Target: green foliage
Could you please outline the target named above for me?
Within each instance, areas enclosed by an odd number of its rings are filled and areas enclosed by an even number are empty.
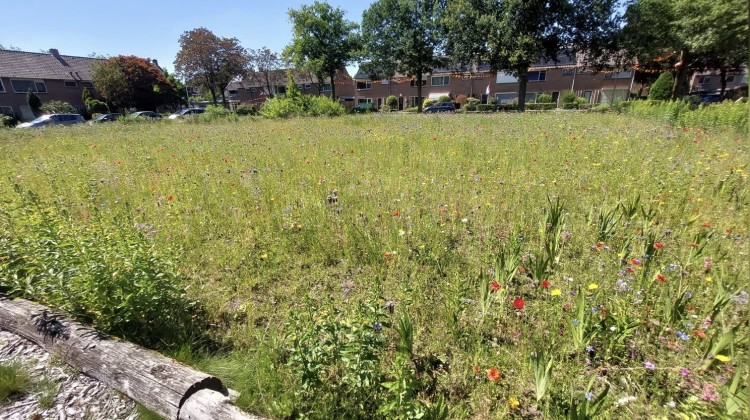
[[[30,299],[66,311],[74,318],[105,332],[152,347],[168,346],[183,340],[194,326],[193,317],[198,315],[196,304],[185,298],[180,278],[173,263],[155,251],[147,236],[157,234],[152,226],[123,223],[110,227],[73,224],[69,216],[55,206],[43,201],[35,194],[16,186],[16,197],[5,204],[0,215],[0,291],[10,296]]]
[[[39,115],[41,111],[42,102],[38,96],[31,90],[29,90],[26,95],[27,103],[31,110],[34,115]]]
[[[163,105],[178,103],[179,99],[177,88],[165,75],[161,69],[148,60],[134,56],[117,56],[102,62],[98,62],[92,65],[92,81],[96,88],[107,101],[122,109],[129,108],[135,108],[141,110],[154,110]]]
[[[464,108],[468,111],[475,111],[477,110],[477,106],[479,105],[481,101],[479,99],[475,98],[467,98],[466,102],[466,106]]]
[[[0,114],[0,127],[7,127],[5,128],[15,127],[16,124],[17,126],[18,120],[14,117],[16,116]]]
[[[540,350],[531,354],[531,362],[535,380],[536,394],[536,401],[539,402],[544,397],[550,378],[554,361],[551,357],[547,356],[543,350]]]
[[[571,400],[567,417],[570,420],[587,420],[596,418],[601,409],[610,389],[610,384],[606,384],[603,390],[593,397],[592,389],[597,377],[592,377],[586,389],[584,398],[577,400],[571,397]]]
[[[663,72],[656,81],[651,87],[649,91],[648,100],[669,100],[672,96],[672,92],[674,81],[674,79],[671,72]]]
[[[237,107],[235,111],[237,115],[244,116],[250,115],[254,115],[258,112],[254,106],[243,104]]]
[[[385,105],[391,110],[397,110],[398,106],[398,99],[395,95],[391,95],[386,98]]]
[[[541,103],[543,104],[552,103],[552,95],[547,93],[542,93],[544,94],[539,94],[536,99],[536,103]]]
[[[544,111],[549,110],[553,110],[557,108],[557,104],[553,103],[530,103],[525,105],[527,110]]]
[[[423,102],[422,107],[423,109],[427,107],[431,106],[437,103],[438,103],[438,101],[434,99],[425,99]]]
[[[578,96],[572,91],[566,91],[561,95],[560,100],[561,104],[565,105],[566,104],[573,104],[577,102]]]
[[[642,101],[631,101],[625,112],[635,116],[656,118],[674,126],[685,127],[694,127],[709,130],[735,130],[739,133],[747,132],[748,127],[748,112],[750,108],[748,103],[735,103],[727,101],[717,104],[703,105],[691,110],[690,104],[684,101]]]
[[[448,95],[442,95],[438,97],[438,102],[443,103],[448,102],[452,102],[452,100],[450,96]]]
[[[85,102],[86,109],[89,114],[101,114],[109,112],[109,108],[105,102],[91,98]]]
[[[32,384],[28,371],[19,363],[11,364],[6,364],[3,362],[0,366],[0,404],[4,405],[22,396],[31,390]]]
[[[287,96],[283,97],[278,96],[266,101],[260,111],[260,115],[271,118],[283,118],[313,116],[326,116],[330,117],[343,115],[347,112],[342,105],[326,97],[313,95],[300,95],[292,97]]]
[[[477,111],[482,112],[494,112],[495,110],[495,105],[491,104],[478,104],[476,107]]]
[[[67,113],[77,113],[77,110],[73,106],[66,102],[62,101],[53,100],[47,102],[42,105],[40,109],[44,114]]]

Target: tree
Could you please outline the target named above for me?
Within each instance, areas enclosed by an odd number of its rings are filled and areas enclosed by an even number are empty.
[[[650,100],[669,100],[672,96],[672,89],[674,82],[672,74],[669,72],[663,72],[650,88],[648,98]]]
[[[92,83],[106,100],[118,108],[132,108],[154,110],[159,106],[175,103],[178,99],[176,86],[167,79],[163,71],[151,62],[145,59],[133,56],[117,56],[102,62],[96,63],[92,66]]]
[[[27,93],[27,103],[31,110],[34,115],[36,116],[40,113],[42,104],[40,99],[30,88]]]
[[[282,71],[284,68],[284,62],[279,55],[264,47],[259,50],[249,50],[249,60],[248,79],[256,83],[260,84],[266,95],[269,99],[274,96],[274,86],[278,85],[283,80]]]
[[[238,39],[218,37],[209,30],[203,27],[184,32],[179,38],[180,48],[174,63],[176,74],[196,85],[209,90],[214,104],[217,105],[217,89],[220,93],[223,103],[226,107],[226,87],[235,79],[245,74],[249,60],[247,52],[240,44]]]
[[[293,27],[293,40],[285,49],[283,53],[295,66],[304,68],[317,77],[319,85],[323,84],[324,76],[330,78],[332,99],[336,100],[335,75],[356,58],[360,42],[357,32],[358,24],[344,19],[344,11],[339,8],[332,8],[329,4],[316,2],[312,5],[304,5],[298,10],[290,9],[288,13]]]
[[[686,95],[689,89],[689,81],[695,71],[710,68],[717,68],[725,74],[727,69],[738,68],[747,62],[748,28],[748,4],[746,0],[727,0],[723,1],[699,0],[637,0],[627,7],[625,15],[626,24],[623,29],[623,42],[625,50],[636,56],[641,63],[661,62],[675,72],[672,94],[673,99]]]
[[[441,30],[441,22],[442,2],[438,0],[377,0],[363,14],[362,32],[366,35],[363,54],[364,58],[386,68],[394,64],[395,70],[416,78],[418,111],[422,112],[422,83],[425,74],[429,73],[436,67],[442,65],[444,60],[440,58],[445,34]]]

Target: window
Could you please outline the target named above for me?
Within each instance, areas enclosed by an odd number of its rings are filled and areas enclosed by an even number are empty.
[[[357,81],[357,90],[364,90],[371,89],[372,87],[372,85],[371,81]]]
[[[592,95],[592,91],[584,91],[584,95],[583,96],[585,99],[587,103],[591,103]]]
[[[735,81],[735,75],[727,75],[726,78],[726,82],[729,83],[734,83]]]
[[[377,108],[380,109],[382,107],[383,103],[383,98],[381,97],[382,98],[377,98]]]
[[[331,84],[329,83],[325,84],[323,84],[322,92],[331,92]]]
[[[416,79],[412,79],[410,82],[410,86],[412,87],[416,87],[417,86],[417,82]],[[426,86],[426,80],[422,80],[421,83],[422,86]],[[414,106],[416,106],[415,104]]]
[[[572,76],[574,73],[574,69],[563,69],[562,71],[562,75],[565,76]]]
[[[497,75],[496,79],[496,83],[515,83],[518,81],[517,77],[516,77],[509,73],[502,72],[498,72]]]
[[[699,79],[698,83],[701,84],[709,84],[711,80],[711,78],[707,76],[700,76]]]
[[[546,80],[546,71],[531,71],[527,73],[527,81],[531,82],[544,81]]]
[[[257,89],[254,87],[247,89],[248,90],[252,93],[256,93]]]
[[[284,86],[275,86],[276,94],[285,94],[286,92],[286,87]]]
[[[370,98],[361,98],[359,99],[358,100],[358,104],[368,103],[372,103],[372,99]]]
[[[82,81],[81,84],[82,87],[90,89],[93,89],[94,87],[92,82]]]
[[[449,85],[450,77],[448,76],[437,76],[431,78],[431,85],[434,86],[444,86]]]
[[[29,106],[20,106],[21,115],[21,119],[25,121],[30,121],[35,119],[36,117]]]
[[[501,104],[506,104],[514,102],[517,98],[517,94],[515,93],[496,93],[495,95],[496,103]]]
[[[0,80],[0,93],[4,93],[6,92],[4,86],[2,82],[2,80]]]
[[[556,91],[552,92],[552,101],[553,103],[557,103],[558,101],[560,92],[559,91]]]
[[[542,92],[527,92],[525,96],[525,99],[526,103],[535,103],[537,96]]]
[[[302,91],[306,88],[304,88],[304,84],[297,84],[297,86],[298,90]]]
[[[14,116],[13,108],[10,106],[0,106],[0,115]]]
[[[30,90],[37,93],[47,93],[47,89],[45,84],[43,81],[23,80],[10,80],[15,93],[26,93]]]
[[[238,95],[238,90],[236,89],[230,89],[228,92],[230,96]]]
[[[414,96],[410,97],[409,98],[409,107],[414,107],[418,106],[418,97]]]
[[[64,81],[65,87],[72,88],[76,88],[78,87],[78,83],[75,81]]]
[[[629,71],[625,71],[623,72],[613,73],[609,73],[605,74],[605,79],[629,79],[632,75],[633,74]]]
[[[304,84],[304,89],[306,90],[311,88],[311,84]]]
[[[390,81],[386,79],[382,79],[384,80],[381,80],[381,84],[383,85],[387,85],[391,82]]]

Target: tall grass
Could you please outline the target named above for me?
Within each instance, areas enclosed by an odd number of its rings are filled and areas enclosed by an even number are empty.
[[[717,104],[701,105],[696,108],[684,101],[634,101],[624,108],[631,114],[640,117],[649,117],[659,119],[676,127],[692,127],[710,130],[735,130],[740,133],[748,133],[748,116],[750,112],[750,105],[746,102],[736,102],[726,101]]]
[[[746,353],[747,290],[741,280],[747,277],[747,144],[734,130],[673,129],[653,119],[612,114],[542,115],[366,115],[333,119],[244,120],[206,124],[117,124],[23,132],[0,130],[0,196],[6,202],[15,200],[14,184],[35,194],[74,228],[84,226],[109,232],[149,225],[148,249],[179,263],[170,279],[206,310],[216,334],[230,350],[218,355],[188,345],[174,355],[220,376],[242,392],[241,406],[274,418],[389,417],[481,418],[590,416],[641,417],[692,415],[716,416],[730,412],[723,403],[744,389],[726,382]]]

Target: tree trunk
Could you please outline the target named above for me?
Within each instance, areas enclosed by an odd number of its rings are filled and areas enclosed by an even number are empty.
[[[226,88],[222,88],[224,89],[221,89],[222,103],[224,108],[228,107],[227,106],[226,94],[225,92]]]
[[[258,418],[241,412],[228,401],[229,391],[218,378],[202,373],[159,354],[125,341],[120,341],[53,313],[45,307],[22,299],[11,300],[0,296],[0,327],[37,344],[83,373],[123,393],[166,419],[183,419],[252,420]]]
[[[672,91],[672,99],[677,99],[689,94],[689,65],[688,67],[689,53],[687,50],[682,50],[680,56],[680,63],[676,73]]]
[[[211,87],[209,89],[212,96],[212,101],[214,106],[218,105],[217,104],[217,98],[215,90],[215,88],[212,84]]]
[[[518,112],[525,112],[525,99],[527,87],[527,83],[528,63],[525,63],[517,69],[518,75],[518,84],[519,82],[518,91]]]
[[[418,111],[420,114],[423,110],[422,93],[422,80],[423,76],[422,72],[418,72],[416,76],[417,76],[417,103]]]
[[[723,100],[725,94],[727,82],[726,80],[727,72],[727,68],[723,66],[720,70],[720,87],[721,85],[720,91],[720,95]]]
[[[334,101],[336,101],[335,80],[334,81],[335,75],[335,70],[334,72],[330,72],[329,74],[331,86],[331,99]]]

